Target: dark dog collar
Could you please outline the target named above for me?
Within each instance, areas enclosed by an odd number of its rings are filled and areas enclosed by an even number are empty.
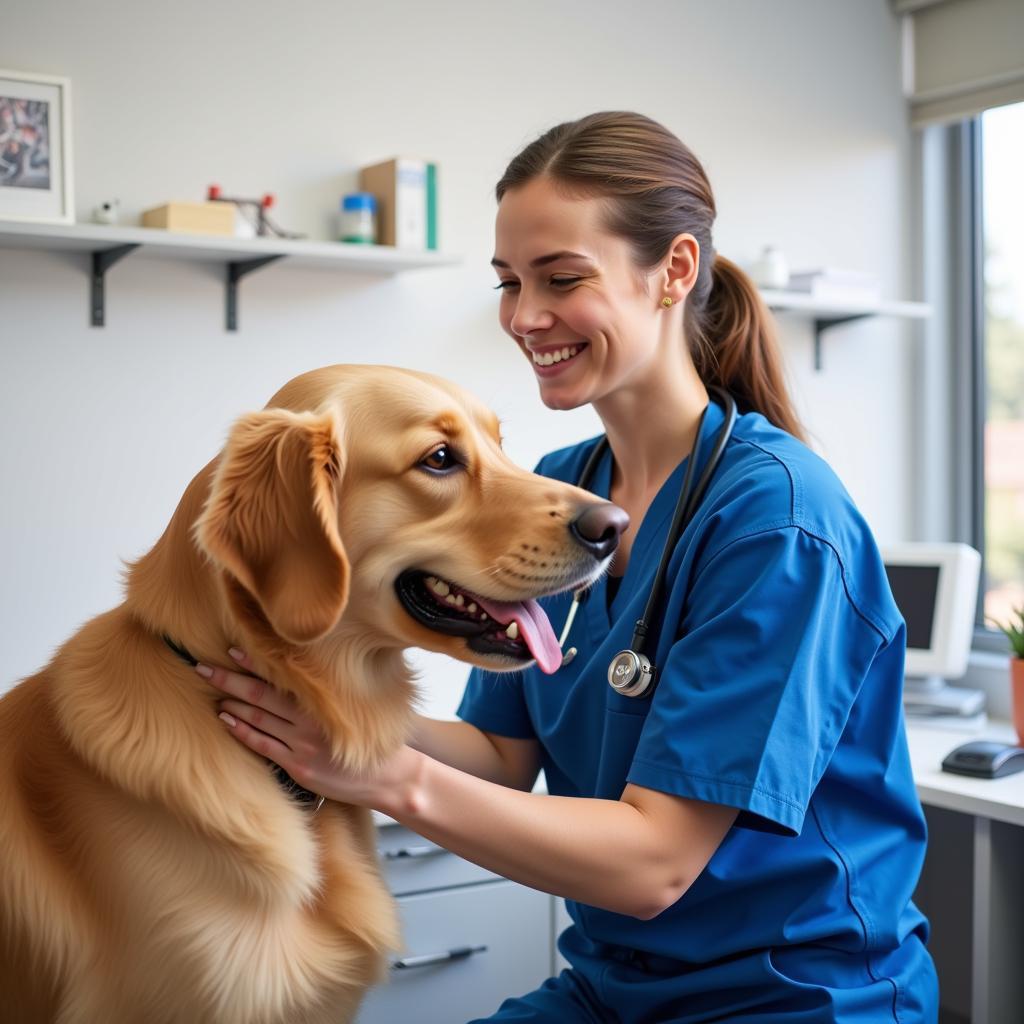
[[[287,795],[298,802],[312,814],[316,814],[326,799],[321,795],[313,792],[298,784],[283,768],[272,761],[268,761],[272,768],[277,781]],[[168,635],[163,635],[163,639],[167,646],[182,660],[194,668],[198,664],[198,660],[183,646],[175,642]]]

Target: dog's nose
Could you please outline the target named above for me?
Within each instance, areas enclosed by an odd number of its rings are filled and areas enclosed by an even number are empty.
[[[629,525],[629,515],[624,510],[609,502],[587,505],[582,512],[569,526],[570,532],[577,541],[599,560],[607,557],[615,551],[621,535]]]

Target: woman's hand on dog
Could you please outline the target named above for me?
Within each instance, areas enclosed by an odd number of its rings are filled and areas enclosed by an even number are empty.
[[[331,800],[379,808],[414,772],[414,763],[419,755],[412,748],[403,747],[370,776],[343,771],[332,759],[330,745],[319,724],[288,695],[280,692],[268,682],[252,674],[253,668],[245,652],[233,648],[229,654],[245,672],[201,665],[195,666],[198,673],[228,696],[218,704],[219,716],[233,736],[250,749],[278,764],[300,785]]]

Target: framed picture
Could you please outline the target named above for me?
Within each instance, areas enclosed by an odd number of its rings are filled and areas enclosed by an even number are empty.
[[[71,156],[70,83],[67,78],[0,70],[0,220],[34,221],[56,223],[74,223],[74,209]]]

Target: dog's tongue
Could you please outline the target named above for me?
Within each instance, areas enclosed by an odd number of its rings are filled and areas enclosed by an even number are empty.
[[[524,603],[512,603],[492,601],[476,595],[476,600],[490,616],[502,625],[507,625],[513,621],[517,623],[521,635],[541,670],[547,674],[555,673],[562,663],[562,653],[547,616],[536,600],[529,600]]]

